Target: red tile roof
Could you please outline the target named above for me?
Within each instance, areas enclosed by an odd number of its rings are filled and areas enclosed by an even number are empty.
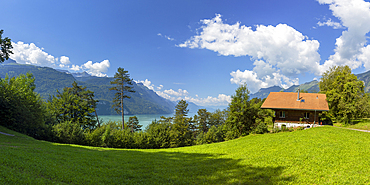
[[[330,111],[329,110],[328,103],[327,103],[325,94],[307,93],[300,93],[300,96],[299,101],[297,101],[298,97],[298,93],[290,92],[271,92],[266,99],[261,108],[270,109],[284,109],[305,110]]]

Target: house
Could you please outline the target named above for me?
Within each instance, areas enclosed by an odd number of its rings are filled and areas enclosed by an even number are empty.
[[[312,127],[314,123],[315,124],[321,124],[321,121],[318,115],[324,111],[329,111],[328,103],[327,103],[325,94],[309,93],[300,93],[299,88],[297,92],[271,92],[266,99],[260,108],[267,109],[271,109],[275,111],[275,117],[274,122],[276,126],[281,127],[284,123],[287,127],[302,126],[308,126]]]

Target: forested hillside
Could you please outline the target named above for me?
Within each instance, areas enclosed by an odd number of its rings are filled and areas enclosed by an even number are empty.
[[[14,60],[9,59],[9,60],[0,65],[0,77],[4,78],[7,73],[11,77],[17,76],[20,74],[32,73],[35,78],[36,87],[35,92],[39,93],[45,100],[51,95],[55,95],[57,90],[61,91],[65,87],[71,87],[73,82],[75,81],[80,85],[85,86],[95,94],[95,99],[99,100],[97,110],[98,114],[104,115],[115,114],[114,110],[111,108],[114,92],[109,90],[110,82],[113,78],[103,77],[94,77],[84,73],[79,73],[74,76],[63,71],[58,71],[52,68],[21,64],[17,64]],[[131,99],[125,99],[125,114],[168,114],[173,112],[175,104],[157,95],[154,91],[150,90],[142,84],[138,83],[139,84],[134,83],[133,87],[136,92],[131,94],[130,93]]]

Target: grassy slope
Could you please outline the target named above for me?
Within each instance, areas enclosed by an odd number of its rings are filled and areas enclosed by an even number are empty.
[[[369,118],[365,118],[363,119],[358,119],[353,121],[354,123],[353,125],[347,124],[349,125],[344,125],[340,123],[334,123],[334,126],[341,127],[357,129],[364,130],[370,130],[370,120]]]
[[[0,127],[0,131],[17,135],[13,137],[0,134],[0,183],[9,184],[46,184],[55,183],[62,184],[66,183],[77,184],[226,184],[275,184],[280,183],[303,184],[359,184],[370,183],[370,148],[370,134],[345,129],[330,127],[324,127],[295,132],[259,135],[253,135],[227,142],[205,145],[171,149],[145,150],[110,149],[58,144],[36,140]]]

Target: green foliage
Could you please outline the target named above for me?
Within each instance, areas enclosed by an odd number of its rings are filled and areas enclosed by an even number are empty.
[[[47,126],[45,124],[46,114],[47,114],[42,100],[38,94],[34,92],[35,86],[34,82],[35,80],[32,74],[27,73],[26,75],[21,75],[17,77],[11,77],[7,76],[3,79],[0,79],[0,124],[6,127],[14,130],[31,136],[40,139],[50,138],[50,133]]]
[[[189,110],[187,109],[188,103],[184,100],[180,100],[176,106],[175,115],[174,114],[173,124],[171,125],[170,136],[170,147],[177,147],[188,146],[192,145],[194,140],[192,130],[191,131],[192,126],[191,122],[192,122],[191,118],[187,118],[186,116],[187,116]]]
[[[197,115],[194,115],[194,122],[195,128],[197,131],[198,132],[207,132],[210,126],[211,113],[209,112],[205,109],[200,109],[197,111]]]
[[[225,124],[227,125],[228,129],[226,133],[226,140],[228,140],[247,135],[261,122],[269,121],[271,119],[266,119],[272,117],[272,111],[264,110],[260,108],[263,102],[261,99],[255,98],[249,101],[249,91],[246,84],[239,87],[236,91],[236,94],[232,96],[232,100],[229,106],[229,112],[228,117]]]
[[[114,86],[108,89],[116,92],[113,101],[112,109],[113,107],[117,113],[122,115],[122,129],[124,129],[124,114],[125,108],[123,100],[126,98],[132,98],[126,94],[135,92],[132,88],[132,80],[129,76],[128,71],[126,71],[122,68],[119,67],[117,71],[114,76],[114,80],[109,83],[116,86]]]
[[[204,133],[203,132],[199,133],[199,134],[196,139],[196,144],[200,145],[201,144],[206,144],[220,142],[224,141],[224,135],[222,126],[217,127],[214,125],[212,126],[211,126],[208,132]]]
[[[2,35],[4,31],[5,30],[0,30],[0,49],[1,47],[0,54],[0,63],[4,62],[4,61],[9,59],[9,54],[13,54],[14,53],[10,50],[13,48],[11,41],[12,40],[7,37],[6,37],[2,39]]]
[[[78,123],[82,129],[95,129],[97,121],[94,114],[95,113],[96,101],[93,99],[94,95],[93,91],[86,90],[86,87],[78,86],[76,82],[74,82],[71,87],[65,87],[62,92],[58,92],[57,96],[52,96],[48,102],[48,107],[53,116],[59,123],[66,122],[70,121],[74,123]]]
[[[364,84],[362,81],[358,80],[356,76],[352,74],[351,69],[347,66],[336,66],[331,68],[323,74],[320,80],[319,84],[321,92],[325,93],[327,97],[327,101],[329,105],[329,112],[327,113],[329,117],[338,121],[346,123],[351,123],[351,119],[363,117],[369,115],[370,108],[369,101],[369,96],[364,93]]]
[[[57,142],[71,144],[85,144],[85,139],[84,132],[81,128],[79,123],[75,123],[71,121],[67,121],[63,122],[53,126],[53,131],[55,134]]]
[[[148,148],[169,148],[170,146],[170,134],[171,122],[168,120],[161,120],[158,122],[154,121],[150,124],[149,124],[145,130],[145,134],[146,132],[148,136],[147,139]]]
[[[137,117],[135,116],[131,117],[129,117],[129,120],[127,124],[128,127],[131,131],[132,132],[142,131],[141,130],[142,125],[139,125],[139,121]]]
[[[261,134],[268,133],[268,128],[266,124],[264,123],[260,123],[260,125],[259,123],[252,132],[252,133],[257,134]]]

